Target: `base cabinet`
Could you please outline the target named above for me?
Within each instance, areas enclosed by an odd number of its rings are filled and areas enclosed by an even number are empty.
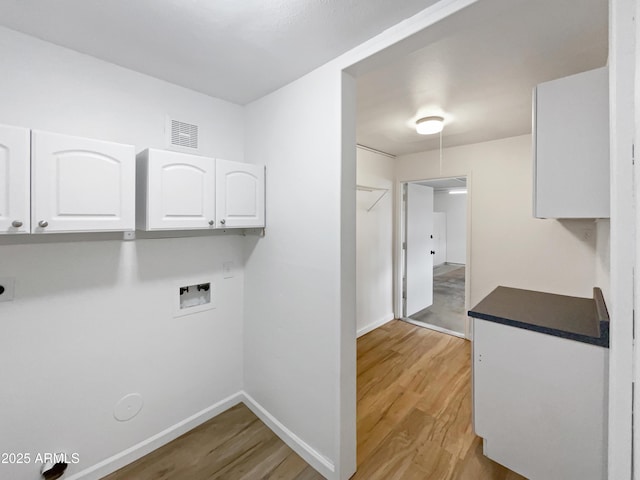
[[[531,480],[603,480],[607,478],[606,461],[608,349],[601,347],[478,319],[474,319],[473,368],[473,394],[474,428],[476,434],[483,438],[485,455]]]

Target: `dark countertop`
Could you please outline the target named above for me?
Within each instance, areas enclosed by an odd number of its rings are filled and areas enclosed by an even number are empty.
[[[594,298],[588,299],[499,286],[467,313],[472,317],[591,344],[609,348],[609,319],[600,288],[594,288]]]

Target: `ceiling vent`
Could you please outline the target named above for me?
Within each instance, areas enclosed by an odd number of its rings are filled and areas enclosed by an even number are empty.
[[[198,151],[199,146],[198,132],[199,128],[197,125],[180,121],[167,117],[167,126],[166,130],[167,136],[167,146],[172,149],[187,151]]]

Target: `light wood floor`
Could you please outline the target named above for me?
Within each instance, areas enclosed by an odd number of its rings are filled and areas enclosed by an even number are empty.
[[[351,480],[519,480],[523,478],[483,456],[481,439],[473,434],[471,423],[471,346],[468,341],[399,321],[393,321],[358,339],[357,416],[357,431],[358,441],[357,456],[358,470]]]
[[[520,480],[524,478],[483,457],[481,440],[472,433],[471,422],[470,343],[464,340],[394,320],[358,339],[358,402],[357,406],[358,470],[351,480]],[[278,479],[283,480],[319,480],[323,478],[280,440],[245,405],[238,405],[137,461],[108,476],[104,480],[211,480],[215,479],[248,480]]]
[[[259,480],[263,479],[294,480],[320,480],[324,478],[319,474],[285,444],[244,405],[239,404],[164,446],[106,477],[102,480],[211,480],[215,479],[236,480]]]

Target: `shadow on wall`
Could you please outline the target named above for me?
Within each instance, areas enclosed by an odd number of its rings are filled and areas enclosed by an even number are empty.
[[[597,241],[596,222],[592,219],[562,219],[557,222],[575,238],[586,245],[591,250],[595,253],[597,246]],[[538,219],[544,221],[554,221],[552,220],[548,220]]]
[[[153,281],[176,278],[186,278],[211,276],[213,272],[221,272],[223,262],[232,261],[235,268],[244,268],[244,249],[245,237],[238,234],[211,234],[204,236],[194,236],[182,238],[169,238],[139,239],[135,241],[135,259],[131,259],[131,263],[135,263],[138,278],[143,281]]]
[[[67,238],[57,242],[58,238],[38,241],[21,239],[30,243],[8,245],[2,244],[2,257],[0,261],[0,270],[3,276],[16,278],[16,299],[43,299],[58,295],[115,286],[119,281],[119,275],[122,241],[71,241]]]

